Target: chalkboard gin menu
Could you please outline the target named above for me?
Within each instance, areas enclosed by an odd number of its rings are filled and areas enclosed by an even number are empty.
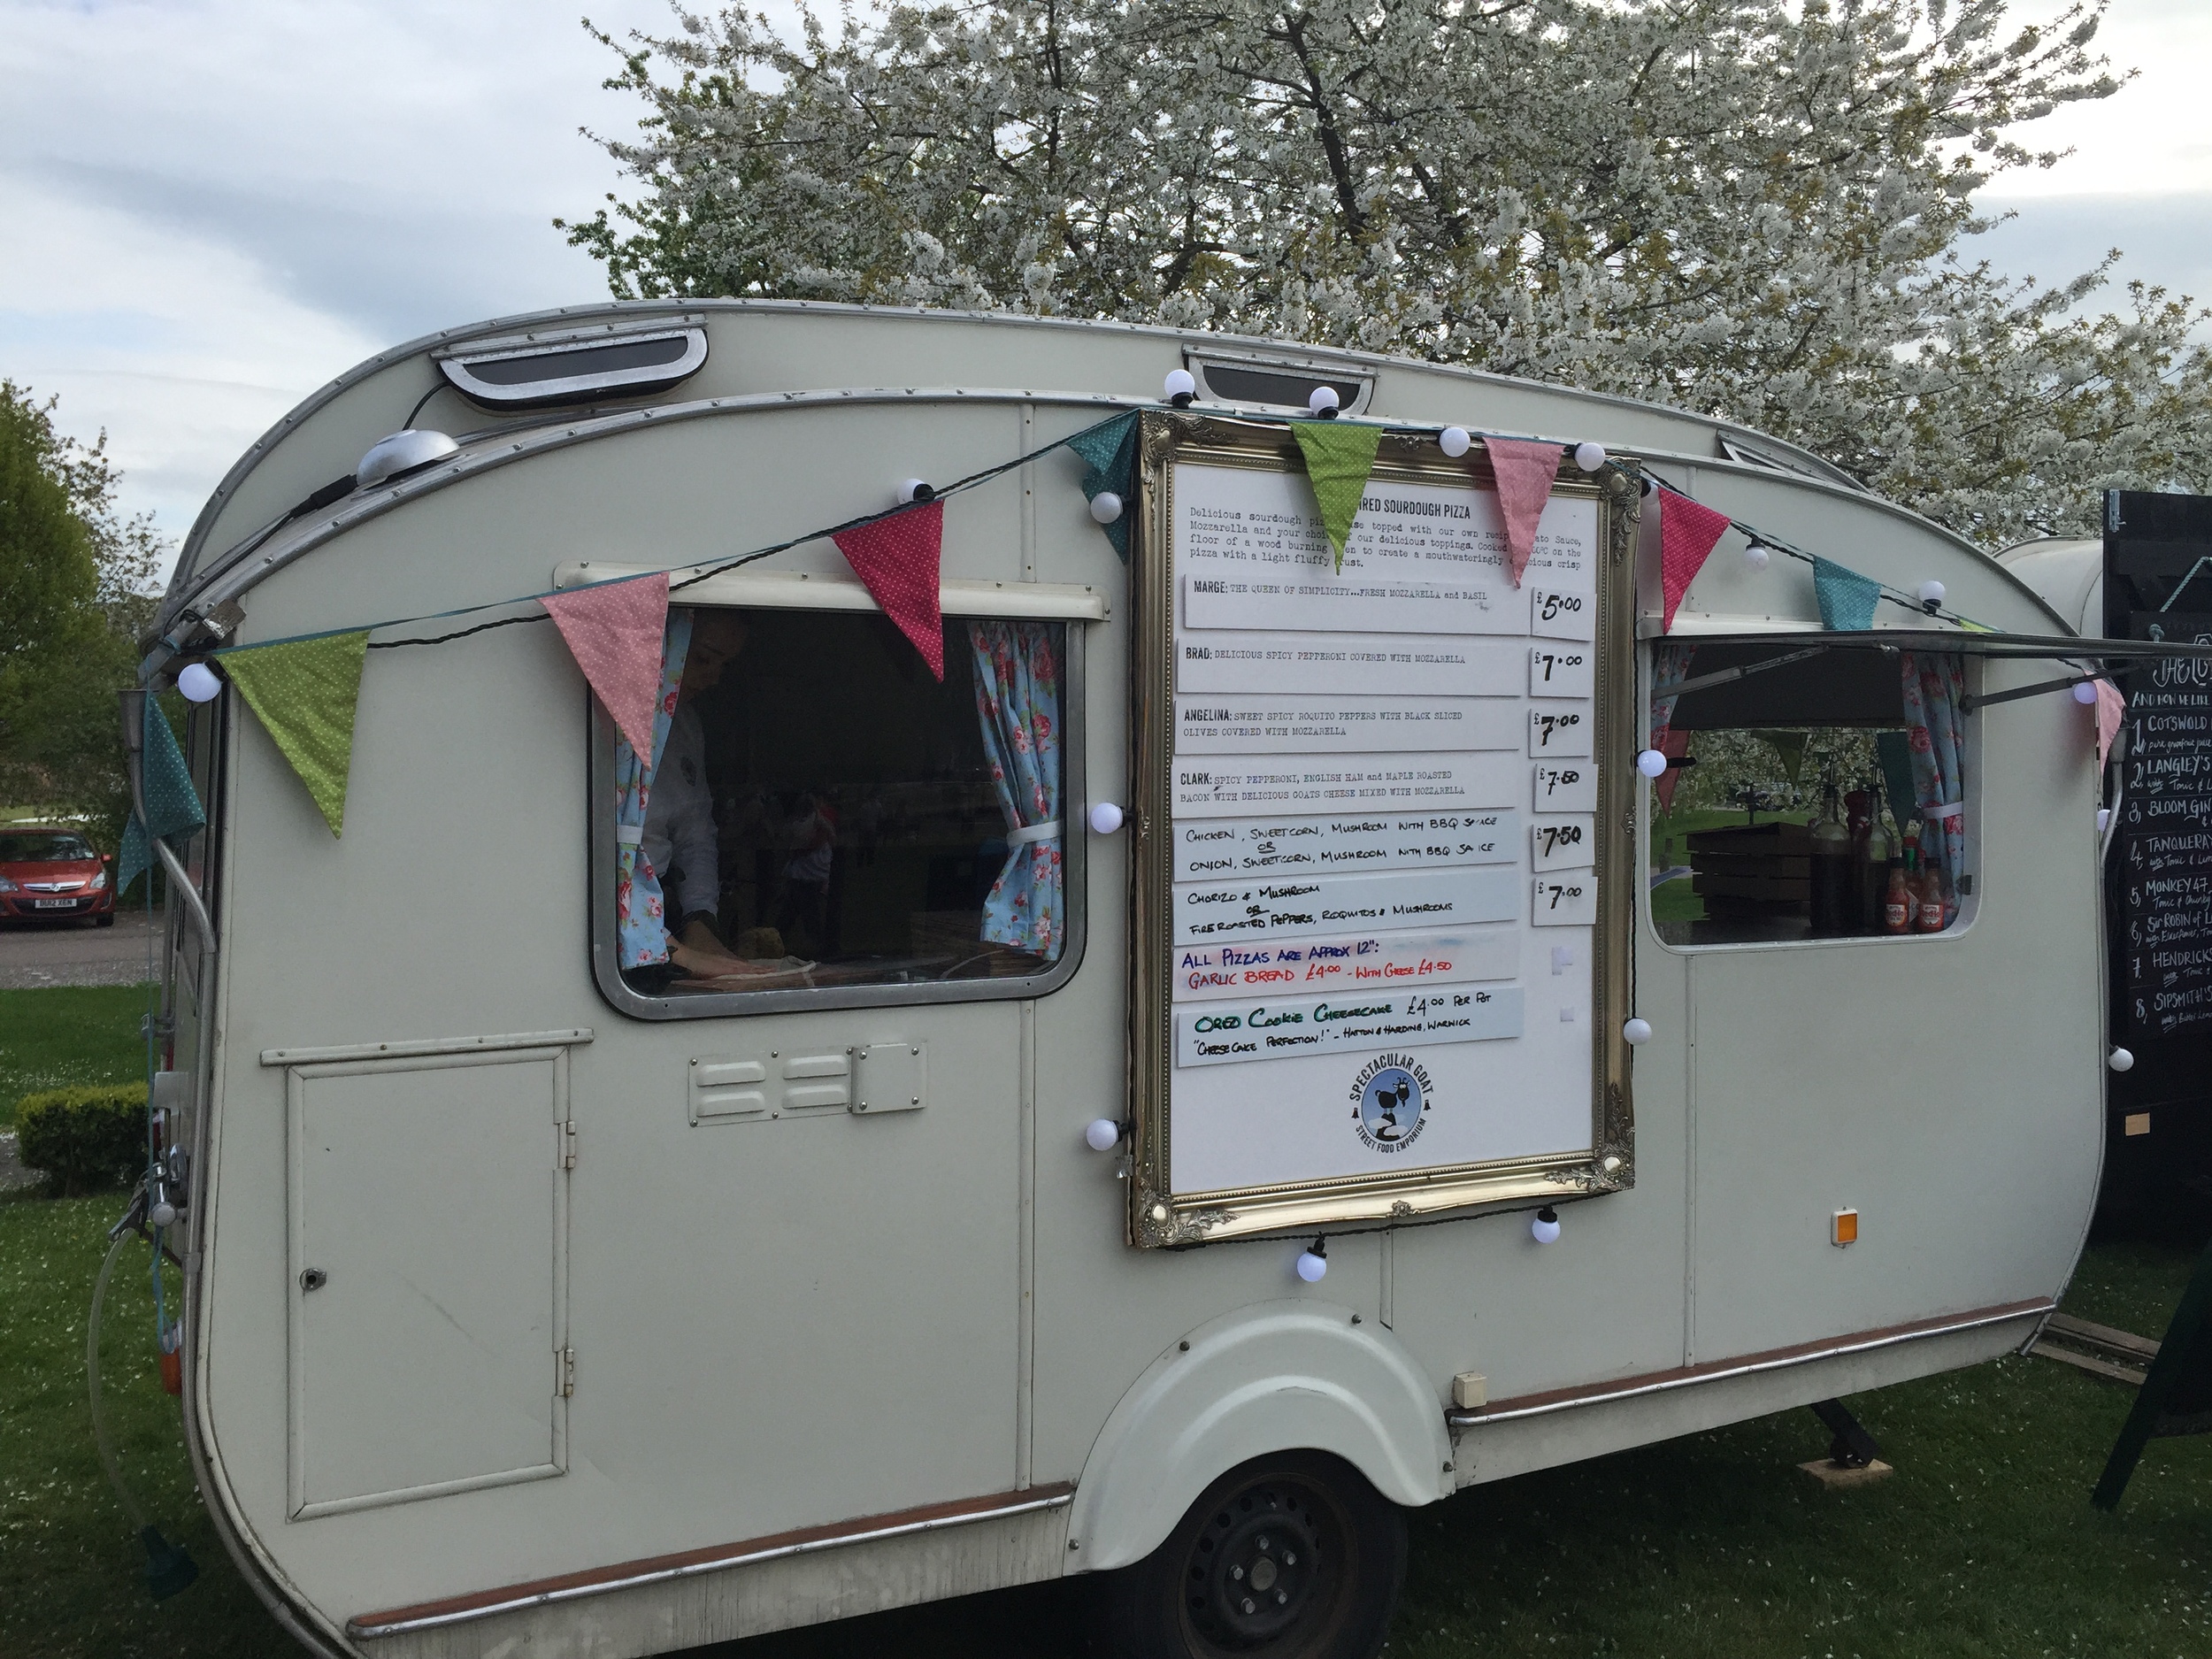
[[[2166,657],[2144,664],[2128,674],[2121,836],[2118,847],[2129,1026],[2139,1033],[2165,1035],[2188,1026],[2212,1024],[2212,662]],[[2132,635],[2196,642],[2212,641],[2212,615],[2139,611],[2130,618]]]
[[[1594,488],[1552,497],[1520,585],[1509,577],[1495,490],[1465,465],[1378,472],[1368,486],[1338,572],[1308,480],[1275,448],[1267,458],[1178,453],[1160,470],[1154,619],[1166,637],[1156,757],[1165,769],[1147,840],[1163,856],[1163,926],[1147,940],[1158,1065],[1149,1165],[1137,1232],[1158,1242],[1287,1223],[1285,1212],[1402,1214],[1471,1199],[1465,1180],[1486,1171],[1539,1190],[1569,1163],[1596,1170],[1593,1078],[1611,1017],[1594,972],[1599,907],[1601,522],[1608,505]],[[1625,1180],[1625,1148],[1577,1186]]]

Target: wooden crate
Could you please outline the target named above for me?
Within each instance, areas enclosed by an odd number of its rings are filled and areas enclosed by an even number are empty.
[[[1687,837],[1693,889],[1704,902],[1708,916],[1715,919],[1809,916],[1811,899],[1809,834],[1806,826],[1772,821],[1755,826],[1733,826],[1695,833]]]

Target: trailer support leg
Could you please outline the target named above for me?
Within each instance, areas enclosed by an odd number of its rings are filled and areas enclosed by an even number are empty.
[[[1833,1435],[1830,1449],[1830,1465],[1842,1469],[1866,1469],[1879,1458],[1879,1448],[1865,1429],[1837,1399],[1815,1402],[1809,1408]]]

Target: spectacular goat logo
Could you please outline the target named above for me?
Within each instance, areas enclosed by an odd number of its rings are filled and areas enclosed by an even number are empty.
[[[1432,1081],[1425,1068],[1410,1056],[1387,1052],[1371,1058],[1356,1075],[1351,1092],[1355,1132],[1368,1148],[1388,1156],[1411,1145],[1425,1126],[1431,1102]]]

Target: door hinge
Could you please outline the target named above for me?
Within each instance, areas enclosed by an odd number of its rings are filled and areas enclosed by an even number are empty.
[[[558,1394],[564,1399],[573,1395],[575,1385],[574,1371],[575,1360],[573,1348],[565,1348],[557,1354],[557,1383]]]
[[[574,1170],[577,1163],[577,1130],[572,1121],[565,1123],[562,1126],[561,1148],[561,1168],[565,1170]]]

